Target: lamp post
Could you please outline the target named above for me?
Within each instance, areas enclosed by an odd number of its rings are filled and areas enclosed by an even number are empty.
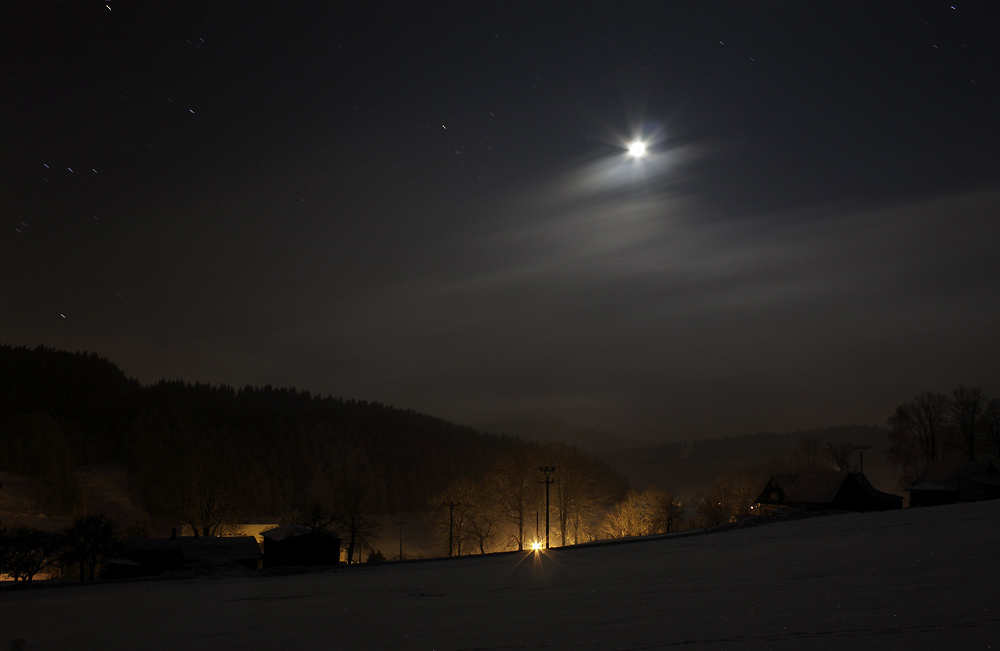
[[[545,474],[545,480],[539,480],[539,483],[544,483],[546,486],[546,508],[545,531],[545,546],[548,550],[550,546],[549,537],[549,487],[555,480],[551,478],[551,473],[555,472],[556,468],[555,467],[543,466],[538,469]]]
[[[864,451],[870,448],[870,445],[856,445],[851,447],[859,452],[860,462],[860,473],[861,495],[861,511],[865,513],[865,479],[863,469],[863,457]]]
[[[446,502],[442,505],[449,507],[449,552],[448,556],[451,557],[453,548],[453,511],[456,506],[460,506],[460,502]]]
[[[399,526],[399,561],[403,561],[403,528],[409,523],[405,521],[395,522],[395,525]]]

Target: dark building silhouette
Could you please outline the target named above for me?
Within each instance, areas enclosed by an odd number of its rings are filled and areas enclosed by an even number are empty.
[[[179,570],[231,566],[240,566],[252,569],[259,569],[262,557],[261,549],[254,536],[237,536],[233,537],[200,537],[134,538],[125,540],[125,558],[138,566],[140,572],[147,575]]]
[[[917,479],[907,490],[910,495],[910,506],[931,506],[1000,498],[1000,472],[990,460],[968,461],[961,459],[948,459],[929,463]]]
[[[333,565],[340,562],[341,539],[330,532],[317,531],[308,526],[292,524],[280,526],[262,533],[264,558],[265,567]]]
[[[862,474],[842,471],[824,471],[773,475],[756,499],[756,503],[773,510],[782,507],[797,507],[811,510],[870,511],[897,509],[902,507],[902,497],[882,492],[874,488]]]

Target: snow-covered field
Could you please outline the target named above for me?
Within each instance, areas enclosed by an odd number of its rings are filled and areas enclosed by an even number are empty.
[[[657,649],[679,647],[694,649],[1000,649],[1000,500],[992,502],[881,513],[835,515],[709,534],[552,551],[548,555],[512,554],[336,570],[291,576],[202,578],[0,592],[0,649],[15,637],[25,639],[24,649],[298,649]]]

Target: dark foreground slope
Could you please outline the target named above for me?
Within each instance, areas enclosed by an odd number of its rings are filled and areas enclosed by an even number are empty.
[[[931,508],[820,517],[702,535],[552,551],[548,555],[514,554],[345,569],[308,575],[151,582],[22,591],[1,596],[0,629],[6,637],[26,639],[28,648],[97,648],[414,649],[607,648],[636,650],[674,648],[739,651],[766,648],[837,650],[848,648],[985,649],[1000,640],[1000,615],[995,598],[995,544],[1000,535],[1000,501]]]

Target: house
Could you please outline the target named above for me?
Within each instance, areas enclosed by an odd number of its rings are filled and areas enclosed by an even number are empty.
[[[910,495],[910,506],[930,506],[1000,498],[1000,472],[991,461],[968,461],[957,458],[930,462],[917,479],[907,490]]]
[[[125,551],[124,558],[137,564],[143,574],[157,574],[167,571],[176,571],[186,569],[231,566],[241,566],[257,570],[261,563],[262,555],[260,546],[253,536],[215,537],[173,537],[168,538],[134,538],[125,540]]]
[[[822,470],[791,474],[775,475],[770,479],[756,499],[756,503],[765,507],[797,507],[813,510],[867,511],[887,510],[901,508],[903,497],[882,492],[874,488],[861,473]]]
[[[226,535],[233,536],[254,536],[259,544],[263,545],[263,532],[278,527],[279,523],[274,522],[266,523],[254,522],[252,523],[238,523],[227,527]]]
[[[290,524],[274,528],[262,533],[265,567],[290,566],[335,565],[340,561],[341,541],[335,534],[317,530],[307,526]]]
[[[785,497],[792,488],[799,476],[798,474],[779,474],[772,477],[756,500],[756,504],[779,506],[784,505]]]

